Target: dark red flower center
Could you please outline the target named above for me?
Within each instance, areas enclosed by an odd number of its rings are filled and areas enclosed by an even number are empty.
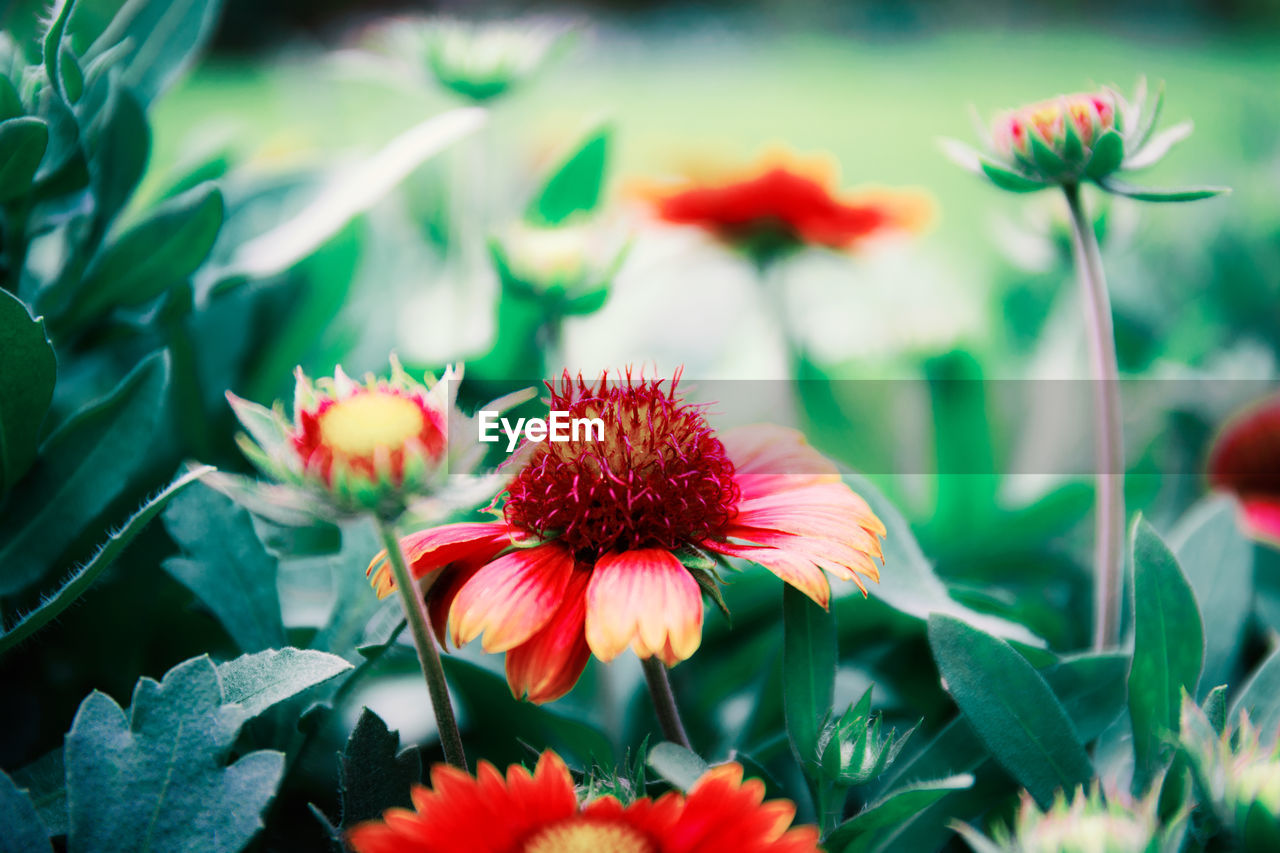
[[[698,405],[685,402],[675,391],[679,376],[663,389],[665,380],[609,381],[606,376],[594,385],[565,376],[559,384],[549,383],[551,411],[568,411],[570,418],[600,418],[604,425],[603,441],[587,441],[583,433],[577,441],[543,443],[534,448],[527,464],[508,486],[504,512],[507,522],[544,538],[555,536],[589,561],[609,551],[656,547],[671,549],[705,540],[722,530],[734,514],[738,498],[734,468]]]

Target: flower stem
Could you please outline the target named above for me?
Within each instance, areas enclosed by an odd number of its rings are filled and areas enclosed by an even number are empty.
[[[650,657],[642,660],[642,664],[652,701],[665,738],[687,749],[692,748],[680,717],[666,667],[657,657]]]
[[[461,738],[449,695],[444,672],[431,627],[429,614],[409,571],[392,522],[379,518],[377,523],[388,557],[429,692],[445,759],[450,764],[465,770],[467,766]]]
[[[1086,215],[1078,185],[1066,185],[1064,189],[1071,215],[1074,251],[1078,277],[1084,299],[1095,395],[1096,500],[1094,632],[1093,645],[1099,651],[1118,643],[1125,510],[1124,503],[1124,453],[1118,368],[1110,301],[1098,245],[1091,220]]]

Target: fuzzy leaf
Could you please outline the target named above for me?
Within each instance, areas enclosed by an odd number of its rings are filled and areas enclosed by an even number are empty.
[[[1022,656],[1006,643],[953,618],[939,615],[929,618],[929,642],[946,688],[995,759],[1046,808],[1057,790],[1071,790],[1090,781],[1094,775],[1092,764],[1070,719],[1046,681]]]
[[[42,320],[32,318],[24,304],[6,291],[0,290],[0,500],[26,471],[35,459],[41,426],[51,401],[57,373],[54,351],[48,340]]]
[[[48,146],[49,136],[47,124],[40,119],[32,117],[19,117],[0,122],[0,203],[10,202],[26,194],[30,188]]]
[[[98,57],[122,44],[128,44],[130,48],[115,68],[120,73],[122,82],[137,92],[144,103],[152,100],[169,86],[186,68],[213,33],[221,5],[220,0],[127,0],[87,52],[86,59]]]
[[[250,718],[256,716],[274,705],[352,669],[352,665],[340,657],[323,652],[286,647],[241,656],[218,666],[218,674],[223,690],[224,702],[238,704]]]
[[[417,746],[401,750],[398,732],[389,731],[384,720],[365,707],[347,742],[339,764],[340,792],[342,808],[340,827],[346,829],[358,823],[379,817],[386,809],[394,807],[411,808],[410,787],[421,782],[422,762]]]
[[[1273,739],[1280,728],[1280,646],[1257,667],[1241,689],[1231,708],[1230,719],[1237,719],[1240,711],[1247,711],[1253,724],[1265,740]]]
[[[550,176],[530,205],[525,217],[531,222],[540,225],[558,225],[577,214],[591,213],[599,204],[606,175],[612,135],[612,128],[606,125],[591,132],[583,142]]]
[[[1162,755],[1166,737],[1177,732],[1183,689],[1193,696],[1199,680],[1205,647],[1202,621],[1193,591],[1173,554],[1147,522],[1139,516],[1132,527],[1130,540],[1134,581],[1135,633],[1133,661],[1129,679],[1129,708],[1134,737],[1136,761],[1134,791],[1142,790],[1164,763]]]
[[[834,615],[811,600],[802,592],[789,584],[783,584],[783,705],[787,731],[793,752],[803,767],[810,767],[817,759],[817,742],[823,723],[832,710],[837,662],[837,635]]]
[[[1231,189],[1227,187],[1209,186],[1199,186],[1176,188],[1150,188],[1137,186],[1109,177],[1097,180],[1098,186],[1108,192],[1141,201],[1156,202],[1178,202],[1193,201],[1230,193]]]
[[[73,572],[59,587],[57,591],[43,598],[41,604],[7,629],[0,630],[0,656],[33,634],[77,600],[84,594],[100,574],[113,563],[136,536],[168,503],[170,499],[187,486],[214,469],[210,466],[202,466],[183,475],[147,502],[118,530],[111,535],[90,560]]]
[[[110,697],[96,691],[82,702],[66,740],[66,767],[70,821],[69,850],[73,853],[123,850],[228,853],[242,849],[262,827],[261,817],[284,772],[284,754],[267,751],[249,753],[228,766],[223,763],[246,717],[244,709],[224,703],[215,665],[205,656],[186,661],[169,671],[160,683],[143,677],[138,683],[127,714]]]
[[[164,522],[171,536],[182,548],[185,556],[164,560],[164,568],[198,597],[212,611],[242,651],[250,652],[284,646],[285,638],[276,583],[277,563],[258,539],[249,515],[228,498],[211,489],[202,488],[185,493],[173,502],[164,514]]]
[[[47,833],[29,796],[15,784],[8,775],[0,770],[0,827],[4,828],[0,835],[0,853],[34,853],[53,850]]]
[[[87,406],[65,423],[42,446],[39,460],[25,478],[22,504],[10,506],[0,522],[0,595],[20,590],[41,579],[57,562],[72,541],[93,525],[146,461],[145,449],[153,442],[165,403],[170,376],[169,355],[157,353],[141,362],[106,399]]]
[[[649,766],[671,785],[683,791],[688,791],[709,769],[708,763],[687,748],[671,742],[664,741],[655,745],[650,749],[646,760]]]

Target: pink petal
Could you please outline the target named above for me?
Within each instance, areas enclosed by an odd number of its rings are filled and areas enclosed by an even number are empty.
[[[574,565],[573,553],[558,544],[548,543],[531,548],[510,552],[480,568],[459,590],[450,610],[451,635],[455,645],[461,646],[483,634],[482,647],[489,653],[506,651],[522,643],[547,624],[557,610]]]

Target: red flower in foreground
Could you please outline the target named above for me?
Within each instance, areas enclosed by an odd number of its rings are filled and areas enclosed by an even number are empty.
[[[835,182],[830,170],[766,160],[745,177],[713,182],[688,181],[681,185],[647,193],[658,216],[667,223],[699,226],[725,242],[766,258],[805,245],[847,250],[870,237],[896,232],[919,232],[931,217],[932,205],[928,197],[920,193],[870,188],[840,195],[831,188]]]
[[[442,644],[446,623],[456,646],[481,637],[486,652],[507,652],[506,673],[513,693],[535,702],[553,701],[573,688],[591,654],[608,662],[629,647],[641,658],[657,657],[669,666],[690,657],[700,644],[704,608],[698,574],[686,564],[709,560],[704,551],[742,558],[762,565],[826,608],[831,594],[826,572],[864,588],[859,575],[876,581],[884,527],[865,502],[842,482],[834,467],[793,430],[770,426],[744,427],[717,437],[698,406],[685,402],[665,380],[573,381],[566,375],[558,387],[549,383],[551,410],[604,420],[604,440],[528,444],[516,452],[522,466],[507,486],[502,522],[452,524],[421,531],[401,540],[414,577],[428,579],[427,604]],[[390,593],[394,584],[383,554],[369,568],[380,596]]]
[[[1214,488],[1234,493],[1242,503],[1247,526],[1254,535],[1280,544],[1280,397],[1276,397],[1255,406],[1228,422],[1213,444],[1208,465],[1210,482]]]
[[[510,766],[505,777],[491,764],[481,761],[475,778],[448,765],[436,765],[431,772],[432,788],[416,787],[412,795],[415,810],[389,809],[381,820],[358,825],[347,836],[356,853],[724,853],[818,853],[818,831],[809,825],[788,829],[795,814],[794,804],[785,800],[763,801],[765,787],[757,778],[744,781],[742,768],[735,763],[713,767],[684,795],[672,791],[657,799],[643,798],[625,807],[610,795],[579,805],[568,769],[555,753],[544,752],[531,776],[523,766]]]

